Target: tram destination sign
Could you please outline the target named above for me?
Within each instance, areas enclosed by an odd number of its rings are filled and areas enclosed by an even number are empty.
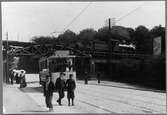
[[[55,52],[53,56],[50,56],[54,58],[55,57],[63,57],[61,58],[65,57],[68,58],[66,57],[70,58],[71,56],[71,58],[76,57],[74,55],[70,55],[70,51],[68,50],[59,50],[55,51]]]
[[[55,51],[54,55],[57,56],[65,56],[70,55],[70,51],[68,50],[59,50]]]

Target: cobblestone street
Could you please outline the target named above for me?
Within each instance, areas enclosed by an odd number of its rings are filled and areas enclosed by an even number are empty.
[[[20,89],[18,84],[10,85],[8,85],[4,84],[3,95],[3,106],[5,110],[5,113],[18,113],[16,114],[23,113],[33,113],[38,114],[47,112],[48,113],[166,113],[166,95],[165,93],[149,91],[141,90],[136,90],[134,86],[129,86],[130,88],[129,89],[127,85],[120,83],[115,83],[115,86],[99,85],[92,82],[94,81],[90,81],[88,85],[85,85],[83,81],[78,81],[77,84],[75,103],[75,106],[68,106],[67,103],[66,93],[65,92],[65,97],[62,101],[63,106],[58,106],[57,102],[56,101],[58,97],[58,95],[55,91],[53,98],[53,102],[54,112],[48,112],[48,110],[45,105],[44,97],[42,92],[42,88],[39,84],[38,79],[38,75],[26,75],[27,83],[28,83],[26,88]],[[117,87],[116,84],[117,84],[123,87]]]

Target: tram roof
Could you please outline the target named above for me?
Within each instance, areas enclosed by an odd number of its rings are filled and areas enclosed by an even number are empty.
[[[62,58],[75,58],[77,56],[73,55],[54,55],[47,58],[49,59]]]
[[[60,56],[56,55],[52,55],[52,56],[47,57],[43,57],[38,61],[44,61],[48,59],[52,59],[61,58],[71,58],[84,57],[91,57],[89,56],[83,56],[69,55],[58,55]]]

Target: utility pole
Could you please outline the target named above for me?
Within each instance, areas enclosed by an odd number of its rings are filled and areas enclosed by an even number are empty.
[[[110,31],[112,27],[116,25],[116,18],[110,18],[108,19],[107,19],[106,24],[107,28],[108,26]]]
[[[6,34],[6,83],[9,83],[9,65],[8,52],[8,31]]]
[[[111,21],[110,17],[108,22],[109,22],[108,26],[109,24],[109,33],[111,29]]]
[[[112,63],[113,57],[112,52],[113,54],[113,49],[114,45],[113,47],[114,44],[112,40],[113,39],[110,39],[109,43],[109,47],[110,51],[109,49],[109,55],[108,60],[109,58],[109,65],[110,63],[109,68],[111,69],[109,69],[111,77],[111,81],[112,80],[113,74],[113,64]],[[110,38],[111,34],[111,29],[114,25],[115,27],[116,20],[115,22],[115,18],[109,18],[108,20],[109,32],[108,33]]]
[[[113,53],[112,55],[114,46],[115,40],[114,42],[112,38],[111,38],[108,43],[108,45],[109,51],[107,56],[108,62],[109,66],[108,64],[109,72],[109,73],[111,77],[110,78],[114,77],[112,76],[113,74],[112,75],[113,71],[113,63],[112,65],[113,59]],[[108,38],[110,38],[112,34],[111,31],[112,27],[116,25],[116,19],[114,18],[108,18],[105,22],[105,24],[108,28]]]
[[[112,81],[112,46],[113,48],[112,44],[112,40],[111,42],[112,38],[109,42],[109,70],[111,78]],[[109,22],[108,26],[109,24],[109,38],[111,35],[111,19],[110,17],[108,22]]]

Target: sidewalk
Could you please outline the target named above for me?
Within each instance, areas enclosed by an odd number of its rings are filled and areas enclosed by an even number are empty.
[[[152,89],[151,88],[141,87],[143,86],[133,85],[128,83],[124,83],[112,81],[103,81],[105,80],[100,81],[100,83],[99,85],[97,80],[88,80],[88,85],[96,85],[107,86],[121,88],[133,89],[138,90],[149,91],[163,93],[167,93],[165,91]],[[86,82],[83,80],[77,80],[78,83],[84,84]]]
[[[19,85],[17,84],[12,85],[4,84],[3,85],[3,113],[6,114],[13,114],[28,113],[23,111],[26,111],[28,109],[36,111],[41,111],[42,109],[28,96],[24,93],[22,92],[18,89]],[[32,112],[27,112],[30,113]]]
[[[56,93],[54,93],[52,102],[54,107],[54,111],[50,113],[46,107],[45,102],[43,95],[42,91],[41,93],[41,89],[42,88],[38,89],[39,85],[37,81],[36,83],[30,83],[29,82],[28,87],[22,88],[21,90],[17,87],[19,86],[18,84],[10,85],[4,85],[4,99],[3,97],[4,103],[4,107],[3,105],[5,111],[4,114],[24,114],[31,113],[40,114],[47,113],[45,114],[62,113],[93,113],[91,112],[98,113],[109,113],[104,110],[88,104],[80,101],[85,96],[81,96],[79,93],[75,100],[77,102],[74,104],[78,106],[70,106],[70,107],[66,104],[68,103],[66,98],[65,97],[62,101],[63,106],[59,106],[56,101],[58,98],[58,94]],[[65,95],[67,95],[66,93],[65,91]],[[79,97],[80,100],[78,100]]]

